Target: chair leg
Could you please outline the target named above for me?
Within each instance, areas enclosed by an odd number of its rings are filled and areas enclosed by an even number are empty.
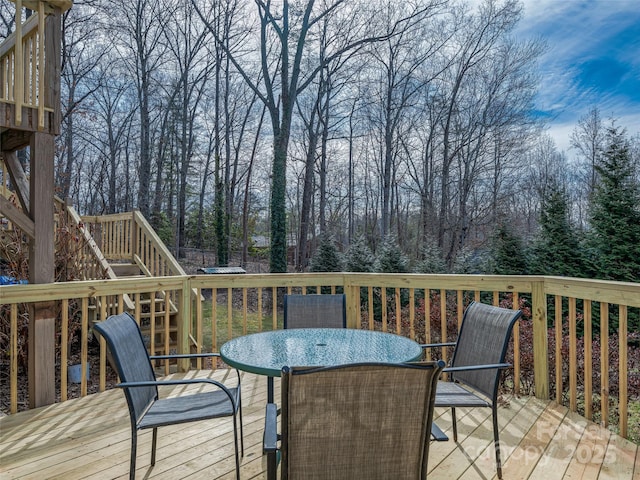
[[[244,445],[243,436],[244,438],[243,431],[243,422],[242,407],[242,403],[240,400],[239,405],[239,413],[240,433],[241,453],[242,459],[244,456]]]
[[[236,413],[233,416],[234,442],[235,452],[236,472],[236,476],[237,480],[240,480],[240,461],[238,445],[237,419]],[[239,423],[242,425],[242,422]],[[242,443],[242,438],[241,441]]]
[[[493,425],[494,435],[494,440],[496,457],[497,475],[499,479],[502,479],[502,472],[500,454],[500,448],[499,435],[497,415],[497,409],[496,405],[493,405],[492,408]]]
[[[157,428],[153,428],[152,441],[152,450],[151,461],[151,465],[154,466],[156,461],[156,455],[157,435]]]
[[[455,407],[452,407],[451,410],[452,418],[452,422],[453,436],[454,442],[457,442],[457,422],[456,418]]]
[[[137,447],[137,431],[134,425],[132,425],[131,442],[131,446],[130,469],[130,474],[129,476],[130,480],[135,480],[136,463]]]

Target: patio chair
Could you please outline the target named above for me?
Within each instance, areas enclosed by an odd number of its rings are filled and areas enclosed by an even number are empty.
[[[499,382],[502,370],[511,366],[504,361],[513,326],[522,314],[521,310],[511,310],[474,302],[466,309],[456,343],[424,344],[424,348],[447,346],[455,346],[450,365],[442,371],[450,373],[450,382],[438,382],[435,403],[435,407],[451,407],[453,438],[457,443],[456,407],[490,407],[492,412],[497,474],[498,478],[502,478],[497,410],[497,402]]]
[[[240,392],[240,377],[238,371],[238,383],[236,387],[230,388],[217,381],[206,378],[156,381],[151,361],[155,359],[190,358],[218,356],[218,353],[211,353],[188,355],[175,355],[149,356],[139,327],[133,317],[127,313],[112,316],[101,322],[95,324],[94,328],[106,341],[121,382],[118,386],[124,390],[129,410],[131,423],[131,442],[130,479],[135,479],[137,439],[137,430],[153,428],[151,466],[155,465],[157,436],[157,428],[163,426],[229,416],[233,418],[234,441],[236,466],[236,476],[239,480],[239,462],[237,417],[240,416],[240,438],[242,457],[244,453],[242,434],[242,418]],[[167,385],[188,385],[202,383],[216,388],[212,390],[170,398],[159,399],[158,386]]]
[[[436,384],[444,361],[407,364],[388,364],[374,363],[343,365],[330,367],[284,367],[282,373],[282,397],[281,436],[277,435],[276,404],[267,404],[264,449],[267,456],[267,479],[275,480],[279,453],[281,460],[281,479],[330,480],[364,478],[371,480],[396,478],[406,480],[426,478],[429,446]],[[279,450],[277,445],[278,437],[281,444]]]
[[[346,328],[346,303],[344,294],[312,294],[306,295],[290,294],[284,296],[284,328]]]

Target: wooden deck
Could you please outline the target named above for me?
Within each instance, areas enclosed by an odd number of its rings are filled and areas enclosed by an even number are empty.
[[[121,391],[113,390],[99,394],[21,413],[0,419],[0,479],[128,479],[130,428],[125,400]],[[527,397],[508,399],[508,404],[498,410],[504,456],[503,479],[618,479],[640,480],[640,450],[637,445],[621,438],[556,404]],[[209,421],[161,428],[159,432],[157,463],[152,469],[149,464],[151,433],[146,430],[139,435],[137,479],[195,479],[206,478],[235,479],[231,421],[227,418]],[[440,479],[482,479],[495,477],[490,409],[459,410],[459,442],[432,443],[429,461],[430,475]],[[261,452],[264,407],[266,400],[266,378],[245,374],[242,381],[245,453],[241,466],[241,479],[265,478],[265,465]],[[450,414],[437,410],[437,423],[450,434]],[[211,377],[231,382],[235,375],[229,376],[227,370],[217,370]],[[204,376],[208,372],[190,372],[189,377]],[[184,390],[174,388],[171,395]]]

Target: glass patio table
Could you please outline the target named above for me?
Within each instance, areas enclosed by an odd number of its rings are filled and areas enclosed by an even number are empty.
[[[235,338],[223,344],[220,350],[221,357],[225,363],[240,370],[268,377],[268,402],[273,404],[273,378],[281,375],[282,368],[286,366],[327,366],[367,362],[400,363],[420,360],[422,356],[422,349],[419,344],[412,340],[395,334],[374,331],[340,328],[306,328],[278,330],[258,333]]]

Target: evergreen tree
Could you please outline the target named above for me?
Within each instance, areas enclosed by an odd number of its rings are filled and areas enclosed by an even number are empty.
[[[347,251],[345,261],[345,270],[349,272],[373,272],[375,259],[372,252],[366,243],[364,237],[360,236],[352,243]]]
[[[640,185],[635,175],[628,142],[624,132],[619,131],[617,127],[613,126],[608,129],[606,142],[607,146],[596,167],[599,178],[590,208],[590,229],[588,237],[591,254],[591,260],[594,270],[592,277],[612,280],[636,282],[640,281]]]
[[[582,251],[576,234],[569,221],[569,204],[567,194],[557,183],[552,181],[547,190],[542,202],[542,207],[539,220],[540,230],[532,246],[533,261],[531,263],[531,270],[534,274],[579,277],[585,277],[585,270]]]
[[[442,250],[439,248],[435,239],[430,239],[422,246],[422,260],[416,265],[415,272],[418,273],[446,273],[446,264],[443,257]]]
[[[319,246],[310,261],[310,272],[341,272],[343,263],[340,252],[338,250],[332,237],[327,236],[322,238]]]
[[[407,257],[401,250],[396,238],[392,235],[390,235],[385,237],[381,245],[375,264],[375,271],[382,273],[405,273],[409,272],[409,262]]]
[[[492,273],[500,275],[522,275],[527,273],[527,257],[521,239],[511,232],[506,224],[500,223],[497,228],[492,239],[491,251],[492,261]]]
[[[466,246],[459,250],[453,262],[452,273],[457,274],[474,274],[489,273],[493,271],[490,260],[485,253],[473,250]]]

